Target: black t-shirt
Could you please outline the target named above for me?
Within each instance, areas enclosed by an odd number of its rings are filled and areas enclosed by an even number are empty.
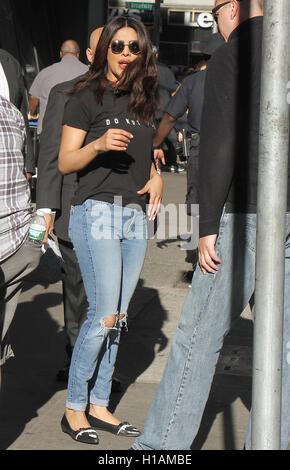
[[[176,119],[181,118],[188,109],[187,121],[190,132],[199,133],[200,129],[201,118],[204,99],[204,88],[206,73],[206,71],[204,70],[192,74],[185,78],[174,96],[170,100],[165,109],[165,112],[169,114]]]
[[[131,140],[126,151],[110,151],[101,153],[85,168],[78,172],[78,187],[72,201],[74,205],[82,204],[88,198],[121,205],[138,204],[145,211],[147,195],[138,195],[137,191],[143,188],[150,177],[152,158],[152,147],[154,128],[132,117],[128,111],[129,94],[124,92],[116,95],[110,86],[104,92],[102,104],[98,104],[92,91],[88,86],[73,94],[66,104],[64,113],[63,124],[87,131],[83,147],[104,135],[108,129],[113,128],[126,130],[134,136]]]
[[[168,67],[161,63],[157,62],[158,75],[159,85],[159,91],[161,108],[158,114],[157,118],[161,119],[165,108],[169,101],[172,93],[176,90],[177,86],[174,74]]]

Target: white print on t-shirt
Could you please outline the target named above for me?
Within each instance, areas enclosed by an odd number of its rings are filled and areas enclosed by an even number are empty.
[[[136,125],[142,126],[138,120],[131,120],[127,118],[125,118],[125,120],[126,124],[135,126]],[[110,126],[112,122],[112,124],[120,124],[120,120],[117,118],[115,118],[111,120],[110,119],[106,119],[106,126]]]

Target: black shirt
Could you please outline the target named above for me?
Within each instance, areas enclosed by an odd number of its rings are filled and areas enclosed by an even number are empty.
[[[205,99],[201,125],[200,162],[199,172],[200,182],[199,190],[200,212],[200,237],[218,233],[220,220],[224,205],[227,212],[238,213],[236,212],[256,213],[257,190],[260,100],[262,32],[263,17],[255,17],[240,24],[231,34],[227,43],[220,47],[212,57],[207,70],[205,88]],[[288,210],[290,207],[290,191],[288,191]]]
[[[114,202],[120,205],[139,204],[144,211],[148,195],[138,196],[137,191],[143,188],[150,177],[152,158],[153,127],[135,119],[127,112],[129,96],[128,92],[115,94],[112,88],[108,87],[104,92],[102,104],[98,104],[92,91],[88,86],[73,94],[66,104],[63,120],[63,124],[85,130],[87,133],[83,147],[104,135],[108,129],[113,128],[126,130],[134,136],[126,151],[110,151],[101,153],[85,168],[78,172],[78,188],[72,201],[74,205],[82,204],[88,198],[112,203]],[[122,197],[122,201],[114,199],[115,196]]]
[[[171,99],[166,107],[165,112],[169,114],[176,119],[180,118],[188,110],[187,120],[188,126],[188,130],[193,133],[199,133],[200,131],[201,116],[202,112],[204,97],[204,88],[206,73],[206,71],[204,70],[192,74],[185,78],[182,82],[175,95]]]
[[[161,118],[163,114],[165,106],[167,105],[170,99],[172,94],[177,88],[175,77],[172,71],[165,65],[157,61],[157,65],[159,85],[160,105],[161,105],[160,110],[159,116],[156,117]]]

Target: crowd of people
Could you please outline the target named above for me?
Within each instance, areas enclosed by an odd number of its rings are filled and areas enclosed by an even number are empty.
[[[91,34],[87,55],[89,67],[80,62],[78,45],[73,41],[64,41],[60,53],[61,61],[41,71],[30,88],[30,116],[38,119],[39,148],[36,205],[45,215],[46,225],[45,244],[53,229],[57,235],[64,266],[63,299],[68,361],[59,376],[68,382],[67,399],[61,423],[61,429],[77,442],[99,444],[98,429],[120,436],[137,437],[131,450],[189,450],[198,431],[224,338],[254,294],[257,174],[263,5],[263,0],[216,0],[213,11],[220,33],[213,49],[204,51],[207,59],[204,69],[187,77],[178,88],[173,76],[158,61],[158,51],[152,47],[146,28],[140,21],[128,16],[114,17]],[[189,134],[182,136],[188,139],[188,214],[194,217],[199,206],[198,265],[193,273],[192,286],[184,304],[165,370],[147,417],[143,434],[132,424],[120,421],[108,408],[121,330],[127,328],[127,310],[138,281],[146,255],[147,237],[147,218],[155,220],[162,202],[163,184],[160,161],[165,164],[163,145],[176,123],[186,112]],[[1,134],[0,165],[0,206],[1,367],[13,353],[9,340],[9,328],[17,306],[23,280],[39,263],[40,245],[31,242],[27,235],[33,213],[28,180],[35,170],[29,159],[25,138],[28,110],[22,107],[23,83],[16,61],[0,50],[0,124]],[[290,437],[289,370],[287,340],[290,336],[289,282],[290,194],[288,190],[287,229],[285,236],[285,291],[281,447],[286,450]],[[5,71],[5,61],[9,62],[18,78],[19,90],[14,101],[11,86]],[[250,450],[251,420],[250,416],[245,447]]]

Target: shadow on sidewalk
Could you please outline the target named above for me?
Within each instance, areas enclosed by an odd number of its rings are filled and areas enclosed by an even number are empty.
[[[11,337],[16,358],[8,361],[2,369],[3,383],[0,400],[0,449],[6,449],[23,433],[26,424],[38,415],[38,410],[59,390],[66,388],[66,384],[57,383],[55,379],[56,372],[63,364],[65,337],[58,324],[52,318],[48,310],[62,303],[62,294],[45,292],[35,296],[28,302],[23,301],[19,304],[11,330]],[[111,396],[110,410],[114,411],[129,387],[154,361],[157,353],[162,352],[168,344],[168,339],[161,330],[167,318],[167,311],[162,307],[157,289],[145,287],[141,278],[129,307],[128,318],[129,332],[122,334],[115,375],[123,384],[122,392]],[[223,374],[221,366],[216,373],[208,402],[203,417],[199,432],[192,446],[194,450],[201,449],[206,441],[217,415],[223,412],[223,426],[224,448],[228,450],[236,450],[237,445],[235,431],[239,422],[232,412],[232,404],[239,398],[248,410],[250,409],[251,395],[251,377],[249,373],[231,373],[226,365]],[[235,350],[240,346],[247,346],[251,344],[253,326],[251,321],[241,318],[228,335],[220,356],[226,355],[230,344]],[[27,283],[24,290],[33,286]],[[161,380],[161,373],[157,380]]]
[[[238,450],[237,428],[242,433],[245,426],[245,415],[240,423],[239,416],[235,416],[233,406],[234,402],[239,399],[248,411],[251,407],[251,388],[252,384],[251,371],[251,357],[253,325],[251,320],[240,318],[226,338],[220,356],[208,401],[205,409],[199,431],[192,445],[191,450],[201,450],[206,442],[218,414],[222,413],[222,426],[221,433],[223,437],[223,449],[228,450]],[[166,347],[168,340],[163,334],[161,330],[167,315],[160,303],[158,292],[153,289],[142,288],[142,279],[135,295],[135,301],[144,302],[144,307],[131,322],[129,332],[122,337],[116,367],[116,375],[122,382],[122,391],[111,395],[110,410],[114,412],[129,386],[154,362],[156,347],[161,350]],[[194,395],[191,402],[194,403]],[[161,373],[159,379],[163,378]]]
[[[128,387],[135,382],[140,375],[147,370],[154,360],[157,353],[162,352],[166,347],[168,343],[168,339],[162,331],[162,327],[168,316],[166,310],[162,307],[157,290],[143,286],[144,282],[140,279],[130,305],[128,312],[128,333],[122,333],[118,354],[114,376],[120,380],[122,384],[122,392],[116,394],[112,394],[110,404],[110,409],[112,413],[125,394]]]
[[[0,395],[0,450],[8,449],[18,437],[25,432],[25,425],[38,416],[38,410],[46,404],[58,391],[66,388],[66,383],[60,383],[55,380],[56,373],[63,365],[65,335],[59,324],[52,319],[49,310],[62,303],[62,295],[55,292],[43,292],[32,297],[30,301],[20,301],[10,331],[10,335],[15,358],[10,359],[2,368],[2,388]],[[155,351],[162,351],[166,346],[168,341],[161,330],[163,324],[167,317],[167,313],[161,306],[157,290],[143,287],[143,281],[140,280],[131,302],[128,314],[129,333],[123,333],[117,363],[117,373],[123,384],[122,394],[112,394],[114,407],[118,404],[130,384],[135,382],[138,376],[148,368],[155,358]],[[45,265],[33,273],[33,277],[24,285],[23,292],[34,286],[37,278],[45,288],[51,283],[50,275],[43,271]]]
[[[245,358],[236,356],[231,358],[228,354],[229,350],[236,352],[240,347],[248,347],[250,354],[252,349],[253,324],[251,320],[241,318],[226,338],[217,367],[218,372],[215,374],[207,404],[204,412],[199,431],[191,447],[192,450],[201,450],[207,440],[213,424],[216,419],[218,414],[222,412],[222,431],[224,444],[223,450],[243,450],[238,448],[236,430],[245,426],[245,422],[234,414],[233,404],[238,398],[249,412],[251,408],[252,379],[251,374],[251,354]],[[231,371],[230,363],[232,358],[242,363]],[[227,356],[228,360],[224,361]]]
[[[15,358],[10,359],[2,368],[2,389],[0,393],[0,450],[7,449],[23,432],[26,424],[38,415],[37,411],[63,386],[56,382],[55,377],[56,372],[62,363],[64,352],[64,335],[59,326],[50,316],[48,309],[58,305],[62,302],[62,294],[48,292],[37,295],[28,302],[20,302],[18,306],[14,320],[11,326],[10,335]],[[32,285],[26,282],[24,290],[29,289]]]

